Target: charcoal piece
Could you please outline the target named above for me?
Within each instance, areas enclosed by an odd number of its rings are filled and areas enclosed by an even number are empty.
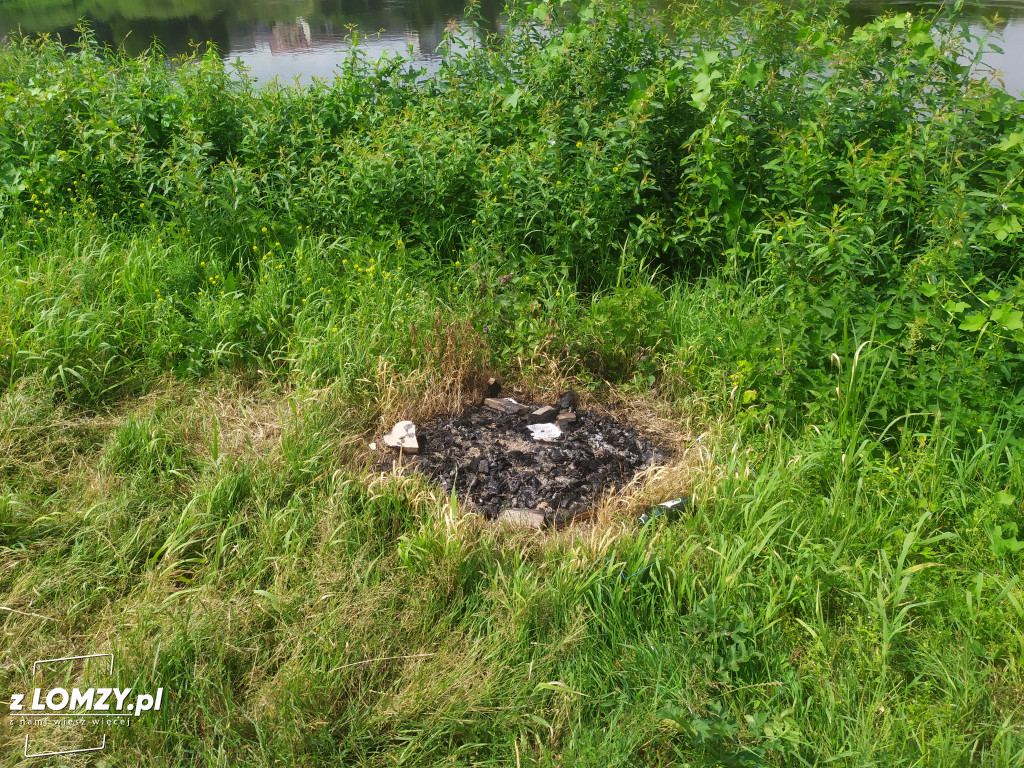
[[[574,390],[570,390],[560,395],[558,405],[560,411],[575,411],[577,399]]]

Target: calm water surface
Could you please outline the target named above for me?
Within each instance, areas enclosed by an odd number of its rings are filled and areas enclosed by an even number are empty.
[[[85,18],[101,40],[137,54],[157,38],[169,54],[188,52],[192,41],[215,43],[227,64],[240,60],[257,80],[330,77],[345,55],[352,29],[360,30],[367,53],[372,56],[388,51],[407,53],[429,68],[438,61],[438,50],[447,27],[461,23],[464,0],[0,0],[0,35],[17,29],[29,34],[48,32],[74,41],[74,26]],[[985,62],[1000,73],[1008,90],[1018,96],[1024,89],[1024,0],[985,3],[984,11],[975,12],[973,26],[976,31],[985,29],[985,19],[1000,17],[997,40],[1004,53],[988,53]],[[912,2],[877,2],[854,0],[849,7],[851,25],[868,22],[886,9],[915,11],[923,4]],[[503,0],[482,0],[481,13],[495,32],[499,31]]]

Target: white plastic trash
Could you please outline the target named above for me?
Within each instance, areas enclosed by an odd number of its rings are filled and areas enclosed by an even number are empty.
[[[539,424],[532,424],[527,427],[530,431],[534,439],[540,441],[551,441],[561,437],[562,433],[561,429],[554,423],[541,423]]]

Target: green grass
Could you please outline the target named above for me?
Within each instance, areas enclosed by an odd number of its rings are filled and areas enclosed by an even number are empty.
[[[34,659],[113,651],[119,685],[166,692],[162,709],[113,734],[101,765],[684,765],[1024,765],[1024,659],[1021,239],[1022,106],[960,68],[957,55],[976,42],[944,21],[891,17],[848,37],[830,6],[802,7],[687,11],[669,28],[643,24],[618,5],[547,6],[512,15],[513,35],[450,57],[437,75],[419,83],[393,62],[366,63],[356,54],[338,80],[301,90],[232,85],[214,56],[167,65],[157,52],[135,60],[17,40],[0,52],[0,373],[0,693],[29,690]],[[472,398],[495,372],[511,387],[551,394],[571,385],[592,399],[657,414],[689,441],[674,473],[629,494],[595,523],[540,537],[493,527],[421,479],[392,477],[369,466],[365,443],[400,416],[425,417]],[[637,526],[636,513],[665,493],[696,499],[682,519]],[[4,715],[0,764],[21,765],[24,735]]]

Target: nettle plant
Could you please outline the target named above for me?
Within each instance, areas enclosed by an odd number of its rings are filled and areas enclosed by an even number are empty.
[[[739,357],[750,361],[741,394],[753,415],[828,417],[835,380],[832,354],[850,360],[863,342],[893,358],[873,405],[880,425],[907,411],[967,410],[974,420],[989,418],[997,403],[1020,412],[1022,329],[1019,226],[1021,158],[1020,103],[978,75],[977,61],[985,43],[949,22],[906,15],[882,18],[843,39],[833,17],[802,26],[797,13],[789,36],[759,35],[754,20],[732,46],[692,50],[688,58],[660,71],[662,79],[651,92],[689,100],[702,119],[685,145],[675,199],[679,212],[671,229],[680,257],[696,243],[704,252],[721,252],[724,275],[744,280],[774,303],[779,322],[751,333]]]
[[[873,355],[893,355],[872,405],[879,429],[899,414],[967,409],[965,423],[986,417],[997,401],[1019,412],[1020,403],[984,392],[1018,392],[1021,382],[1020,203],[1021,104],[987,81],[978,61],[987,42],[945,17],[886,16],[849,34],[836,7],[814,2],[786,10],[760,5],[732,15],[691,14],[673,24],[643,19],[617,4],[538,3],[512,16],[511,31],[502,44],[470,54],[474,74],[484,74],[491,92],[477,95],[475,117],[497,144],[483,169],[483,212],[508,251],[525,242],[537,250],[557,253],[574,266],[576,277],[598,286],[617,283],[622,248],[661,275],[722,276],[761,296],[756,305],[778,319],[726,337],[719,358],[745,361],[738,403],[755,419],[826,420],[835,416],[837,373],[833,355],[849,361],[866,340]]]
[[[1022,104],[987,81],[977,62],[986,43],[945,17],[886,16],[849,34],[837,2],[761,3],[736,11],[724,3],[657,13],[615,0],[561,1],[512,6],[503,35],[488,34],[471,6],[466,31],[448,34],[441,69],[429,75],[394,57],[372,62],[357,45],[334,79],[301,88],[258,87],[242,73],[229,74],[215,53],[168,63],[157,49],[137,58],[109,55],[86,34],[74,50],[49,42],[14,41],[0,57],[4,118],[0,123],[0,216],[16,236],[52,248],[74,217],[101,237],[174,230],[183,248],[158,261],[145,292],[120,282],[125,297],[160,303],[128,316],[158,317],[162,346],[151,362],[200,375],[230,361],[296,360],[289,338],[297,318],[309,319],[324,301],[322,338],[334,337],[335,283],[349,296],[369,278],[325,255],[323,268],[295,286],[282,279],[305,237],[356,238],[424,281],[450,283],[453,276],[493,302],[473,309],[483,325],[503,325],[491,341],[519,357],[539,346],[610,378],[658,382],[667,314],[658,302],[667,284],[711,279],[728,284],[735,303],[709,318],[703,388],[721,380],[732,407],[759,423],[777,421],[794,426],[837,418],[838,359],[849,361],[867,340],[869,354],[884,358],[872,407],[878,428],[904,414],[963,411],[965,425],[990,418],[995,405],[1021,415],[1022,284],[1018,274],[1024,213]],[[584,302],[553,329],[519,311],[571,291]],[[13,376],[35,359],[55,371],[64,363],[40,344],[37,352],[11,355]],[[192,251],[198,246],[234,285],[212,285]],[[119,368],[135,366],[120,342],[108,344]],[[100,367],[90,391],[103,392],[109,369]]]

